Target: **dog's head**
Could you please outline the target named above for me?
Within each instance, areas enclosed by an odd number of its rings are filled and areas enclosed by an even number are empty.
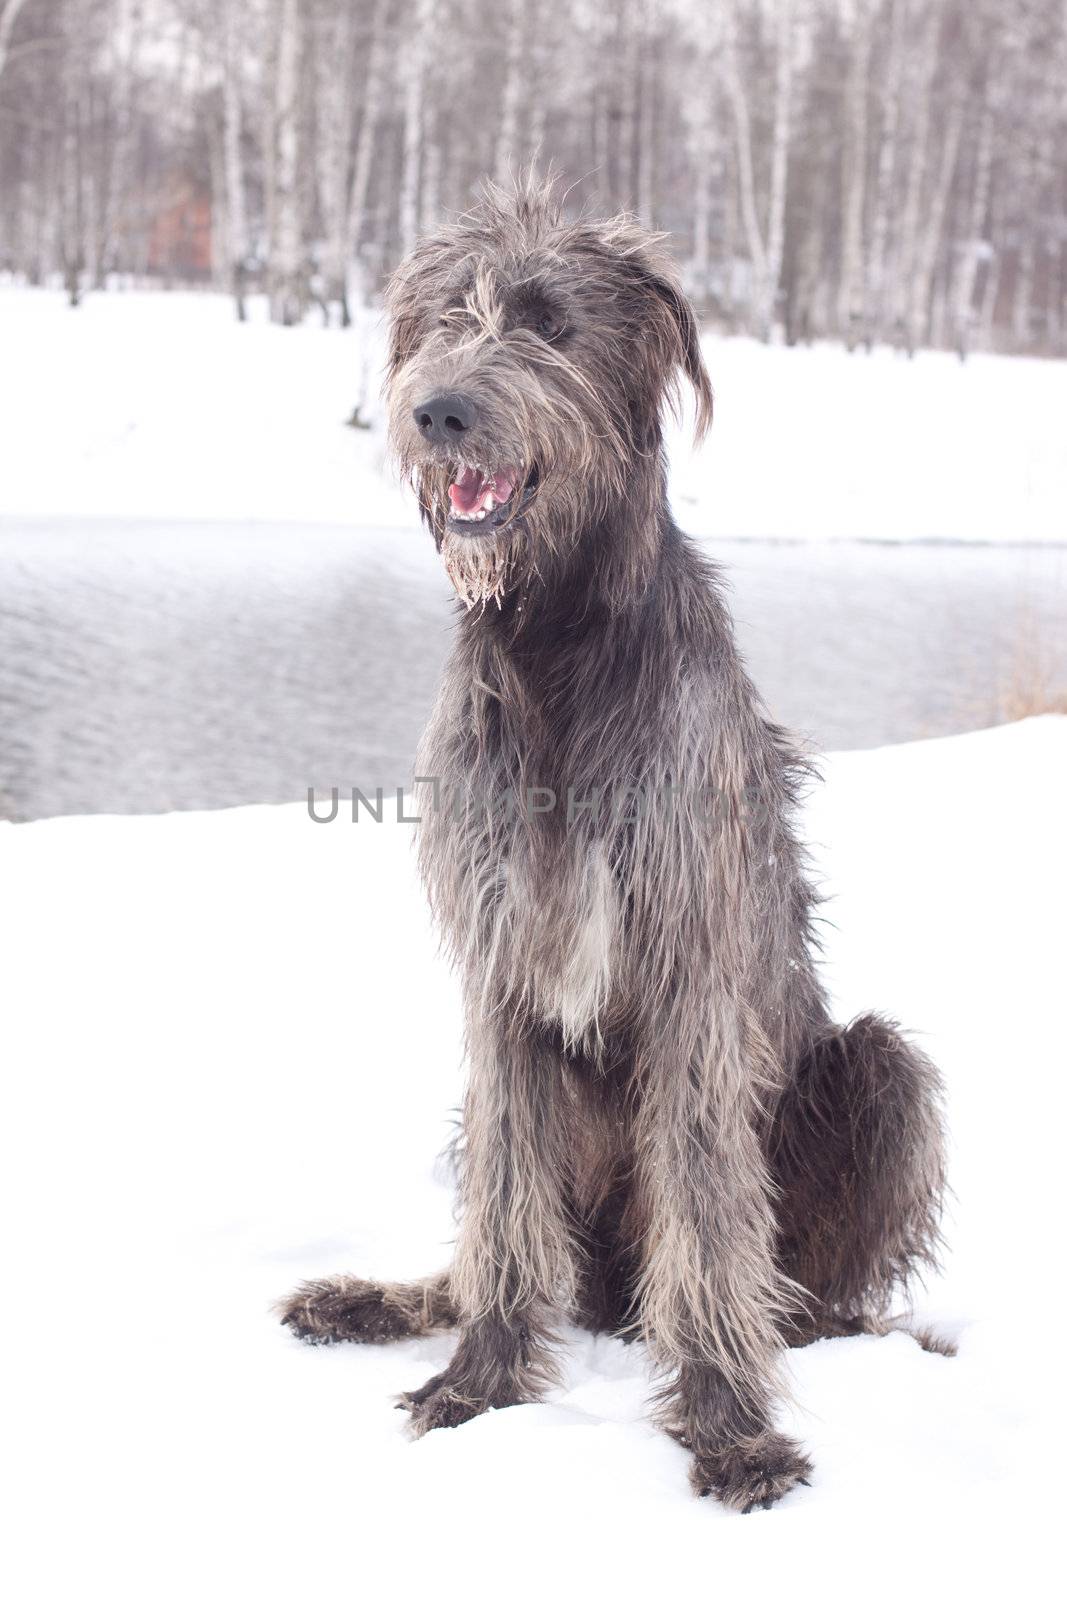
[[[635,481],[661,473],[661,412],[676,400],[678,376],[685,374],[696,392],[698,434],[710,424],[712,399],[693,314],[659,239],[625,216],[604,222],[565,222],[556,185],[526,182],[509,195],[489,185],[476,209],[421,241],[395,273],[387,293],[391,324],[389,363],[390,434],[393,451],[412,482],[458,594],[470,605],[500,596],[526,575],[563,574],[581,536],[603,526],[617,504],[633,498]]]

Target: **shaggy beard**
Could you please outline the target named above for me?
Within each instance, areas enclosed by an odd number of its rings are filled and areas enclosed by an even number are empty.
[[[441,541],[440,551],[447,574],[457,594],[468,610],[494,601],[499,608],[507,591],[514,580],[523,541],[519,532],[507,532],[488,538],[466,536],[446,529]]]

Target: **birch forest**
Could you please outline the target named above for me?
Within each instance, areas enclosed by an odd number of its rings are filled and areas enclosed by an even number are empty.
[[[143,282],[224,287],[242,317],[250,294],[266,295],[273,320],[290,325],[311,314],[344,327],[377,295],[385,274],[425,227],[468,204],[480,179],[533,163],[562,173],[574,208],[628,209],[670,236],[693,297],[715,326],[793,342],[827,337],[848,343],[1067,354],[1067,0],[403,0],[0,0],[0,273],[30,283],[63,283],[73,306],[87,294]]]

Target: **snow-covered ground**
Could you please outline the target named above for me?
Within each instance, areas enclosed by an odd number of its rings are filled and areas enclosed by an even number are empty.
[[[649,1380],[641,1350],[577,1335],[567,1343],[566,1385],[544,1405],[497,1413],[410,1445],[389,1397],[421,1382],[447,1359],[451,1337],[381,1349],[301,1347],[270,1319],[269,1303],[301,1276],[343,1269],[386,1275],[419,1274],[447,1259],[452,1195],[435,1162],[461,1089],[458,1008],[451,978],[437,958],[410,860],[410,827],[311,823],[303,807],[1,825],[0,1052],[7,1066],[2,1149],[6,1308],[7,1592],[21,1600],[82,1596],[269,1600],[269,1596],[682,1594],[964,1596],[1050,1594],[1059,1498],[1057,1298],[1064,1112],[1062,1037],[1063,778],[1067,775],[1067,720],[1050,718],[965,737],[830,757],[806,821],[827,888],[826,970],[841,1017],[875,1004],[904,1017],[943,1067],[949,1086],[954,1191],[946,1272],[918,1296],[920,1316],[959,1336],[956,1361],[925,1355],[903,1335],[817,1344],[789,1358],[796,1406],[786,1421],[814,1452],[815,1478],[769,1514],[740,1518],[689,1496],[685,1453],[646,1421]]]
[[[363,358],[357,337],[309,324],[297,330],[269,327],[261,316],[239,327],[227,299],[211,294],[110,293],[91,296],[74,312],[54,292],[0,287],[0,359],[13,380],[0,385],[0,517],[54,515],[412,526],[413,504],[388,475],[380,427],[364,435],[342,427],[357,395]],[[948,354],[922,353],[913,361],[883,349],[868,357],[829,346],[792,350],[708,336],[704,346],[716,391],[717,420],[708,446],[695,458],[684,436],[673,434],[673,499],[679,519],[696,534],[724,539],[1067,541],[1067,363],[976,355],[964,365]],[[381,334],[368,336],[371,406],[380,415]]]

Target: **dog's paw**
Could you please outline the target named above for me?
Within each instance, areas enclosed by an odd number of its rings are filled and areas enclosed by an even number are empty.
[[[757,1507],[769,1508],[798,1484],[809,1484],[812,1468],[810,1461],[792,1441],[776,1433],[768,1433],[758,1438],[731,1445],[711,1454],[696,1456],[689,1477],[695,1492],[701,1496],[712,1495],[728,1508],[747,1513]]]
[[[441,1374],[421,1388],[398,1397],[398,1408],[409,1412],[407,1427],[412,1437],[418,1438],[435,1429],[454,1428],[492,1408],[489,1401],[464,1394]]]
[[[420,1331],[417,1317],[390,1286],[350,1277],[305,1282],[278,1304],[276,1309],[281,1321],[296,1337],[314,1345],[345,1341],[383,1343],[408,1337]]]
[[[435,1429],[455,1427],[489,1411],[522,1403],[522,1396],[505,1387],[489,1396],[474,1394],[460,1376],[447,1370],[433,1377],[423,1388],[398,1396],[397,1406],[409,1412],[408,1430],[412,1437],[418,1438]]]

